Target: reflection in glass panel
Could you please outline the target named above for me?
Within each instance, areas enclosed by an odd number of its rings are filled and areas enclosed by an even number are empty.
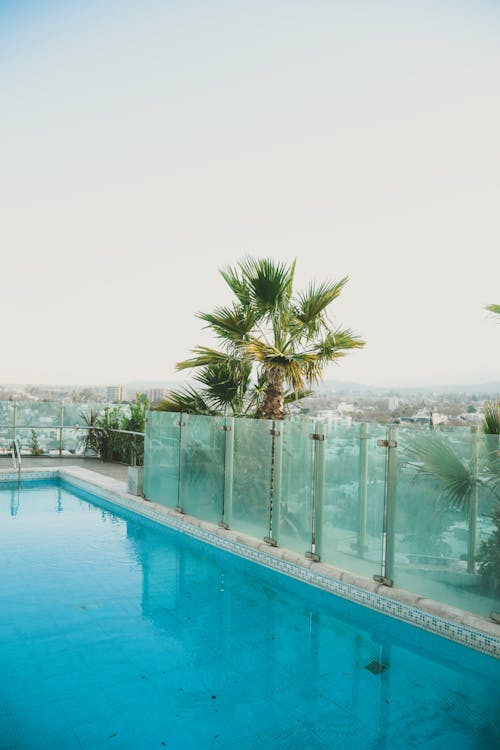
[[[179,498],[179,465],[181,432],[180,421],[185,422],[186,416],[175,413],[153,411],[148,413],[147,434],[145,446],[144,492],[147,499],[172,507],[177,507]]]
[[[85,425],[85,421],[82,415],[89,415],[91,411],[97,411],[102,408],[102,404],[87,403],[65,403],[63,406],[63,421],[65,426]]]
[[[232,513],[231,528],[237,529],[257,538],[267,536],[269,532],[269,511],[272,459],[272,420],[235,419],[234,424],[233,490],[232,497]]]
[[[385,428],[375,425],[337,425],[332,426],[326,443],[325,464],[325,496],[324,500],[322,560],[338,567],[370,577],[379,572],[381,562],[385,481],[385,449],[377,447],[377,439],[385,437]]]
[[[21,427],[33,427],[36,429],[41,427],[54,426],[60,425],[61,419],[61,402],[48,402],[36,401],[34,402],[20,401],[17,404],[17,424]]]
[[[19,441],[22,454],[35,456],[46,455],[59,455],[60,434],[59,429],[44,426],[30,429],[26,428],[18,428],[16,431],[16,436]]]
[[[486,436],[461,428],[438,433],[430,431],[417,436],[410,430],[400,431],[398,442],[398,464],[394,583],[398,586],[458,607],[488,616],[492,610],[498,609],[500,589],[494,582],[500,580],[498,553],[495,573],[495,542],[498,538],[495,516],[499,475],[495,449],[491,439],[499,436]]]
[[[9,449],[13,439],[14,434],[13,429],[13,418],[14,413],[13,402],[9,401],[0,401],[0,455],[9,453]]]
[[[224,417],[215,417],[189,415],[182,435],[181,452],[181,481],[180,504],[185,513],[216,523],[222,519],[222,504],[224,484],[224,450],[225,446]]]
[[[292,420],[281,423],[280,427],[282,431],[282,473],[279,540],[279,545],[302,554],[311,549],[312,503],[313,499],[314,443],[310,436],[314,431],[314,422],[302,420]]]

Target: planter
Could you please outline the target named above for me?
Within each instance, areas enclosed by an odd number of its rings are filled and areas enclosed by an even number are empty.
[[[128,466],[127,487],[127,492],[134,495],[143,496],[143,480],[144,466]]]

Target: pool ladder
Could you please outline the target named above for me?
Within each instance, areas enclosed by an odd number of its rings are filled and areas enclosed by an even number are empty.
[[[21,475],[21,466],[22,462],[20,445],[17,437],[13,439],[11,446],[11,454],[13,462],[14,467],[18,472],[18,477],[20,481]]]

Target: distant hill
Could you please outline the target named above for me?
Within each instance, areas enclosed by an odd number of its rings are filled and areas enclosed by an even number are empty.
[[[350,381],[326,380],[312,388],[317,393],[346,393],[390,394],[435,393],[441,394],[452,393],[475,394],[487,397],[494,397],[500,395],[500,381],[491,381],[473,384],[467,383],[443,385],[426,385],[398,386],[394,385],[376,386]],[[170,380],[161,381],[135,381],[123,385],[130,392],[141,392],[156,388],[168,389],[178,389],[192,381],[186,379]]]
[[[400,394],[423,393],[436,393],[440,394],[453,393],[462,393],[470,395],[476,394],[488,397],[494,397],[500,395],[500,381],[490,381],[482,383],[470,383],[435,385],[426,385],[398,386],[394,385],[380,386],[375,386],[348,381],[325,381],[313,389],[319,393],[327,392],[346,393],[383,393]]]

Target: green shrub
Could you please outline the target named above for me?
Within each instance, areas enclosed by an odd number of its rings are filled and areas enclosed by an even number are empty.
[[[146,416],[149,405],[148,400],[144,394],[138,394],[134,403],[128,405],[128,413],[117,407],[106,406],[101,413],[93,409],[88,413],[81,413],[81,417],[89,428],[82,437],[80,443],[84,450],[93,450],[102,461],[114,461],[131,465],[143,465],[144,459],[144,441],[141,436],[126,434],[128,432],[144,432]]]

